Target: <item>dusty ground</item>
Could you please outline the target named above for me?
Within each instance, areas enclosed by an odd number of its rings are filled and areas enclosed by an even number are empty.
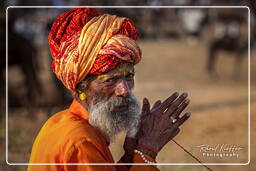
[[[219,59],[217,69],[217,77],[211,80],[205,69],[207,54],[206,44],[204,42],[194,45],[189,44],[183,40],[179,41],[173,41],[162,40],[154,41],[139,42],[143,52],[143,59],[141,63],[137,65],[136,74],[136,84],[135,93],[140,101],[144,97],[148,97],[151,102],[168,97],[173,91],[188,92],[191,104],[188,110],[192,112],[192,116],[188,122],[182,127],[182,131],[175,139],[188,150],[204,162],[217,163],[246,163],[248,160],[248,106],[247,62],[245,57],[239,77],[236,81],[232,79],[232,73],[234,65],[234,58],[228,57],[231,54],[222,53]],[[27,162],[33,141],[40,128],[47,118],[48,111],[44,109],[33,111],[34,118],[28,117],[28,111],[24,109],[19,108],[17,109],[9,109],[9,162]],[[171,141],[160,153],[157,158],[158,163],[195,163],[194,159],[192,158]],[[239,157],[204,157],[200,152],[198,146],[203,144],[213,146],[219,144],[233,145],[242,147],[242,150],[238,151]],[[251,144],[251,161],[249,165],[243,166],[210,166],[213,170],[240,171],[242,170],[251,171],[256,168],[255,143],[252,139]],[[256,123],[255,108],[256,87],[255,72],[256,66],[255,59],[252,59],[251,64],[252,81],[251,86],[251,122]],[[110,147],[116,161],[123,153],[122,149],[123,135],[119,135],[115,144],[114,142]],[[206,170],[201,166],[180,166],[158,166],[163,170],[174,170],[178,171],[193,170]],[[5,121],[2,119],[1,124],[0,139],[1,137],[0,161],[4,164],[5,152],[4,144],[5,128]],[[8,166],[2,165],[1,170],[25,170],[26,167],[20,166]],[[255,123],[251,126],[251,134],[255,135]],[[46,75],[43,80],[48,80]],[[256,54],[254,50],[252,56]],[[56,107],[55,111],[60,110]],[[50,97],[50,94],[45,95]]]

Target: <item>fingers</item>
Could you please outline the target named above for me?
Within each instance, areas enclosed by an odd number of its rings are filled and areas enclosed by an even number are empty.
[[[161,104],[160,109],[162,112],[166,110],[166,108],[180,95],[176,92],[174,93],[169,97]]]
[[[143,104],[142,109],[141,118],[143,118],[148,114],[150,113],[150,104],[147,98],[144,98],[143,100]]]
[[[178,122],[175,122],[173,126],[174,128],[178,128],[180,126],[190,117],[191,113],[190,112],[186,112],[181,118],[176,121]]]
[[[161,100],[157,100],[154,104],[152,108],[152,109],[160,105],[161,105]]]
[[[165,113],[169,115],[170,115],[175,111],[176,111],[181,103],[185,100],[188,95],[187,93],[182,93],[184,94],[180,95],[178,99],[172,104],[171,105]]]
[[[190,99],[187,99],[183,101],[183,102],[174,113],[169,113],[169,118],[170,116],[170,115],[174,118],[178,118],[181,113],[188,105],[190,101],[188,100]]]
[[[161,104],[161,100],[159,100],[155,102],[151,110],[151,112],[154,112]]]

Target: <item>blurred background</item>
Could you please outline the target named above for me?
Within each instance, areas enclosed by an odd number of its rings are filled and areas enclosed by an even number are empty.
[[[140,34],[138,42],[142,50],[143,56],[142,62],[136,66],[136,77],[135,94],[141,102],[144,97],[148,97],[151,103],[159,99],[166,99],[173,91],[188,92],[191,103],[188,109],[192,114],[190,120],[182,127],[182,131],[175,139],[189,151],[204,162],[215,163],[244,163],[248,162],[248,32],[248,8],[172,8],[99,8],[99,12],[112,14],[131,18],[135,22]],[[4,14],[0,16],[1,48],[1,86],[0,113],[0,159],[1,165],[0,170],[25,170],[27,166],[6,166],[5,161],[5,101],[5,82],[8,78],[8,163],[27,163],[33,142],[40,129],[46,120],[55,113],[68,107],[72,100],[72,96],[55,77],[51,69],[51,59],[47,39],[52,23],[58,15],[68,10],[68,8],[8,8],[8,77],[6,79],[5,42],[6,23]],[[85,1],[81,0],[49,0],[42,2],[14,0],[16,1],[1,1],[1,12],[5,13],[6,7],[12,5],[50,5],[54,6],[63,5],[146,5],[150,6],[163,5],[185,5],[189,6],[196,5],[248,5],[252,7],[256,2],[250,1],[229,0],[224,2],[219,0],[175,0],[171,2],[164,0],[146,0],[138,2],[131,0],[116,0],[112,1],[92,0]],[[157,158],[157,163],[195,163],[197,162],[171,141],[162,149]],[[256,34],[254,9],[251,7],[251,66],[251,113],[255,112],[256,83],[255,72],[256,66],[255,62],[256,48],[255,42]],[[241,147],[242,149],[235,152],[240,157],[209,157],[203,155],[198,146],[203,145],[214,147],[218,145],[228,147]],[[252,170],[256,168],[255,159],[255,151],[251,151],[251,164],[247,166],[210,166],[215,170]],[[120,134],[110,148],[116,161],[123,153],[122,147],[124,134]],[[201,166],[184,166],[158,166],[162,170],[206,170]],[[255,122],[255,116],[251,117],[251,122]],[[256,145],[254,140],[250,146]],[[229,153],[217,151],[216,153]]]

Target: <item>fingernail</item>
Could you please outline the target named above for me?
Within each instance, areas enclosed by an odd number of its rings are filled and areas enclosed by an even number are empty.
[[[179,96],[179,93],[177,92],[174,93],[175,96]]]
[[[188,93],[183,93],[182,95],[183,97],[187,97],[188,95]]]
[[[187,99],[183,102],[187,104],[191,101],[188,99]]]
[[[185,114],[188,116],[190,116],[192,114],[189,112]]]

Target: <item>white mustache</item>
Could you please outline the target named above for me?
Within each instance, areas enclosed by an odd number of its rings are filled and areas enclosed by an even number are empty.
[[[127,97],[118,97],[114,99],[112,99],[108,101],[109,105],[109,110],[112,111],[113,111],[115,107],[123,106],[128,105],[126,106],[132,105],[136,105],[138,103],[136,98],[134,98],[136,97],[131,95]]]

